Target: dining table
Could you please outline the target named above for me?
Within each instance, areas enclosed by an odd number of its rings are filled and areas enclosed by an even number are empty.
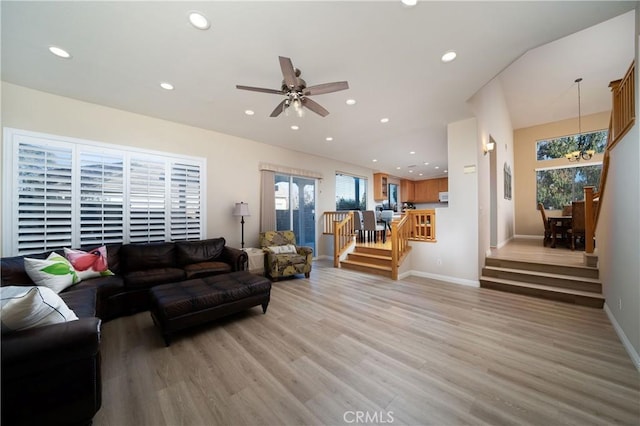
[[[560,233],[563,237],[563,238],[567,236],[567,231],[571,228],[572,224],[572,215],[564,215],[562,216],[551,216],[547,218],[550,228],[552,241],[551,242],[551,249],[556,247],[557,234]]]

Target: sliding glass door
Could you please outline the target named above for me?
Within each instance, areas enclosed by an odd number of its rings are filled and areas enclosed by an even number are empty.
[[[315,188],[316,184],[315,179],[304,178],[290,175],[276,174],[275,179],[276,230],[293,230],[296,236],[298,245],[308,246],[313,248],[315,254],[316,252],[315,241],[315,233],[316,229],[315,220]]]

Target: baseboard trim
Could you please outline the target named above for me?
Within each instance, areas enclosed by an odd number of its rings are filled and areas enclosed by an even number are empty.
[[[544,236],[534,235],[523,235],[517,234],[519,235],[514,235],[514,237],[512,238],[519,239],[526,239],[543,240]]]
[[[479,281],[470,280],[454,277],[436,274],[429,273],[420,271],[409,271],[406,276],[410,276],[410,275],[419,277],[432,279],[445,282],[472,287],[480,287]]]
[[[412,275],[412,271],[406,271],[408,272],[404,272],[398,275],[398,280],[406,278]]]
[[[497,248],[499,249],[503,247],[508,243],[512,241],[514,238],[514,236],[512,236],[507,239],[499,243],[498,242]]]
[[[635,366],[640,373],[640,356],[633,346],[620,326],[614,316],[605,301],[604,310],[608,317],[623,345]]]

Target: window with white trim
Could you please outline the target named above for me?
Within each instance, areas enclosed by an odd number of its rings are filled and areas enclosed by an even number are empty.
[[[184,240],[204,238],[204,189],[206,159],[47,135],[12,129],[5,129],[3,160],[3,227],[3,255],[14,255],[59,249],[66,247],[85,247],[118,242],[122,243]]]

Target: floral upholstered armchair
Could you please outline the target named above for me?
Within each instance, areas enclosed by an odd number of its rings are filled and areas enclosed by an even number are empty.
[[[260,233],[259,240],[260,246],[265,252],[265,270],[270,279],[277,280],[282,277],[298,274],[304,274],[308,278],[311,270],[313,249],[311,247],[297,246],[294,232],[290,230],[286,231],[269,231]]]

